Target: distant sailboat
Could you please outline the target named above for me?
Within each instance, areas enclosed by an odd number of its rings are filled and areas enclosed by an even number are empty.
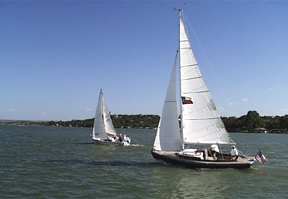
[[[92,134],[92,139],[95,143],[104,144],[115,144],[130,145],[130,139],[128,136],[124,135],[117,135],[117,134],[113,125],[111,117],[109,111],[105,102],[102,89],[101,88],[99,95],[98,103],[95,116]]]
[[[203,79],[196,60],[192,50],[183,19],[182,10],[179,10],[180,24],[179,74],[180,81],[176,81],[177,75],[176,64],[173,66],[161,117],[159,123],[155,140],[152,152],[153,157],[171,163],[180,164],[191,167],[226,168],[248,168],[254,163],[254,159],[243,155],[239,155],[234,146],[235,144],[230,138],[217,111],[209,91]],[[234,154],[224,153],[222,149],[228,146],[233,146]],[[179,118],[177,106],[177,98],[180,102],[180,118]],[[177,87],[181,94],[177,97]],[[176,84],[180,82],[180,85]]]

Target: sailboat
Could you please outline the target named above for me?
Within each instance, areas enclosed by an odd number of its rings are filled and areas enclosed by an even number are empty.
[[[100,89],[98,103],[96,110],[96,112],[94,122],[92,133],[92,139],[94,143],[103,144],[118,144],[127,146],[130,145],[131,139],[126,135],[119,134],[118,136],[113,125],[109,110],[108,109],[107,105],[106,105],[102,89]]]
[[[153,148],[151,152],[154,159],[162,160],[169,163],[178,164],[189,167],[200,168],[249,168],[254,162],[254,158],[240,155],[237,150],[236,157],[227,152],[232,147],[234,151],[236,143],[230,138],[218,113],[210,93],[205,83],[201,73],[196,59],[194,55],[184,22],[182,10],[179,10],[179,22],[180,34],[179,49],[176,56],[175,63],[173,66],[160,121],[158,126]]]

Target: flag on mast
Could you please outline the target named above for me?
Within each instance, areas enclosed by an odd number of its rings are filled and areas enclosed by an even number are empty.
[[[193,104],[193,102],[191,98],[192,97],[184,97],[182,96],[181,98],[183,106],[185,104]]]

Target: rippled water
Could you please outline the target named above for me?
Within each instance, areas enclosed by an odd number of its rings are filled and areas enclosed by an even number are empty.
[[[248,152],[252,155],[261,149],[270,161],[266,166],[258,165],[253,168],[246,170],[225,169],[221,170],[205,169],[193,170],[164,164],[153,159],[150,154],[151,147],[155,134],[154,130],[138,129],[120,130],[129,134],[133,142],[142,145],[137,147],[103,146],[89,144],[90,129],[76,128],[24,127],[7,126],[0,126],[0,198],[166,198],[207,198],[211,199],[222,198],[288,198],[288,135],[246,134],[235,133],[230,135],[240,143],[239,147],[244,152]]]

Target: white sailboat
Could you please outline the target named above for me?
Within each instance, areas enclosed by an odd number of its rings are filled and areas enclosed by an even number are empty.
[[[253,158],[247,157],[243,155],[238,155],[238,150],[236,153],[237,157],[231,156],[231,154],[223,152],[224,148],[230,147],[236,145],[230,138],[218,113],[209,91],[204,81],[197,62],[192,50],[191,44],[188,37],[183,18],[182,9],[179,13],[180,22],[179,27],[180,31],[179,52],[179,72],[177,73],[176,63],[173,67],[162,113],[152,151],[153,158],[168,162],[193,167],[224,168],[249,168],[254,162]],[[179,118],[177,106],[177,99],[180,103],[179,111],[181,113]],[[177,95],[177,87],[180,91],[180,96]],[[178,83],[177,77],[180,79]]]
[[[95,143],[104,144],[119,144],[126,145],[124,146],[130,145],[130,139],[128,136],[124,135],[117,135],[117,134],[113,125],[109,110],[108,109],[104,98],[102,89],[100,89],[99,97],[94,122],[92,134],[92,139]]]

